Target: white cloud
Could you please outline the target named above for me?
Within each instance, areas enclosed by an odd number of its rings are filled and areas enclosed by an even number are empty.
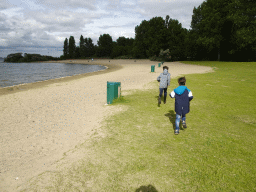
[[[10,46],[14,47],[12,51],[22,50],[27,51],[34,50],[26,47],[31,45],[45,47],[52,47],[50,46],[62,47],[65,39],[73,35],[78,46],[80,36],[90,37],[95,45],[100,35],[106,34],[110,34],[115,41],[119,36],[134,37],[134,31],[136,26],[141,24],[142,20],[148,20],[154,17],[161,16],[164,20],[167,14],[173,19],[177,19],[181,23],[183,27],[190,28],[190,24],[194,7],[198,7],[204,0],[171,0],[167,1],[163,0],[142,0],[138,1],[134,0],[88,0],[86,1],[76,0],[0,0],[0,46],[5,46],[5,48],[0,48],[0,57],[6,56]],[[58,48],[60,56],[62,48]],[[20,46],[24,46],[21,50]]]
[[[131,6],[135,6],[136,5],[136,1],[128,0],[124,0],[121,2],[122,4],[127,6],[127,5]]]
[[[1,0],[0,3],[0,10],[2,10],[10,8],[14,6],[14,5],[10,3],[10,1],[5,0]]]
[[[28,0],[19,0],[22,2],[22,6],[27,9],[35,10],[36,9],[37,10],[44,9],[43,6],[40,5],[35,3],[34,1]]]
[[[84,8],[90,10],[96,10],[96,5],[97,1],[93,0],[88,0],[84,1],[80,0],[37,0],[37,4],[41,4],[49,8],[56,9],[63,9]]]
[[[193,0],[195,1],[189,0],[181,0],[177,1],[171,0],[167,1],[159,0],[161,1],[149,0],[141,0],[138,5],[139,5],[136,9],[136,11],[142,15],[142,17],[151,18],[157,16],[161,16],[164,20],[167,14],[168,15],[169,15],[171,19],[177,19],[181,24],[182,22],[182,26],[186,28],[190,28],[190,24],[193,12],[193,10],[194,6],[198,6],[204,1],[198,0]],[[186,19],[183,18],[188,18]]]
[[[18,16],[22,17],[23,15],[23,11],[25,10],[21,7],[12,7],[12,8],[1,10],[0,9],[0,13],[2,13],[9,17]]]

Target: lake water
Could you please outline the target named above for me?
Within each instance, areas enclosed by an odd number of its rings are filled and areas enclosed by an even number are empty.
[[[0,59],[0,87],[7,87],[27,83],[31,83],[41,81],[58,78],[63,77],[71,76],[79,74],[87,73],[106,69],[106,66],[94,65],[76,64],[54,63],[3,63],[4,59]]]

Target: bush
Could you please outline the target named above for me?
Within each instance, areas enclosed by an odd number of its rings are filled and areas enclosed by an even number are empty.
[[[59,59],[61,60],[65,60],[65,59],[64,55],[61,55]]]
[[[134,58],[130,55],[124,55],[116,57],[116,59],[132,59]]]
[[[148,58],[152,61],[166,61],[164,59],[160,58],[155,55],[151,57]]]
[[[156,61],[157,59],[156,55],[153,56],[148,58],[152,61]]]
[[[161,60],[166,61],[171,61],[171,57],[169,49],[166,49],[164,52],[163,49],[161,49],[159,54],[159,58],[160,56]]]
[[[20,58],[18,62],[25,62],[25,58]]]

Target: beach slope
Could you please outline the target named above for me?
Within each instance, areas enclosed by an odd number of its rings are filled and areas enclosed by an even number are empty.
[[[83,75],[78,75],[74,77],[68,77],[20,86],[15,86],[11,88],[0,88],[0,122],[0,143],[1,147],[0,158],[0,191],[15,191],[24,189],[28,180],[44,172],[57,170],[57,167],[64,157],[69,159],[66,163],[71,163],[84,157],[84,153],[69,153],[69,152],[90,139],[104,137],[104,130],[101,130],[101,124],[105,117],[114,114],[123,109],[106,105],[107,101],[107,81],[121,82],[122,95],[129,94],[131,90],[140,89],[151,89],[146,86],[149,82],[155,81],[161,72],[163,71],[162,66],[158,68],[158,62],[146,60],[113,60],[97,60],[93,61],[85,60],[69,60],[60,62],[90,64],[99,64],[109,67],[106,70]],[[168,66],[172,78],[181,74],[202,73],[214,71],[209,67],[184,64],[177,62],[167,62],[163,64]],[[151,65],[155,65],[155,72],[151,74]],[[177,82],[171,81],[171,84],[177,85]]]

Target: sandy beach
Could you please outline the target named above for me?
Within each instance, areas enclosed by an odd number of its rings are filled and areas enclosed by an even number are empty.
[[[107,66],[107,70],[57,79],[6,88],[0,88],[0,122],[0,143],[1,147],[0,154],[0,191],[19,191],[26,188],[26,184],[31,178],[35,177],[44,172],[57,170],[59,165],[64,163],[69,164],[84,157],[85,153],[74,153],[76,147],[93,138],[99,138],[104,137],[104,131],[101,127],[104,118],[114,114],[121,110],[126,110],[114,106],[106,105],[107,101],[107,81],[121,82],[122,95],[124,96],[131,93],[130,90],[139,89],[150,89],[150,87],[145,85],[155,80],[163,70],[162,67],[158,67],[158,62],[146,60],[113,60],[96,60],[92,61],[88,60],[67,60],[58,62],[65,63],[95,64]],[[204,73],[214,71],[210,67],[182,64],[178,62],[165,62],[164,65],[168,66],[171,74],[171,78],[176,77],[181,74]],[[155,73],[151,73],[151,65],[155,65]],[[171,83],[177,85],[177,81],[171,81]]]

